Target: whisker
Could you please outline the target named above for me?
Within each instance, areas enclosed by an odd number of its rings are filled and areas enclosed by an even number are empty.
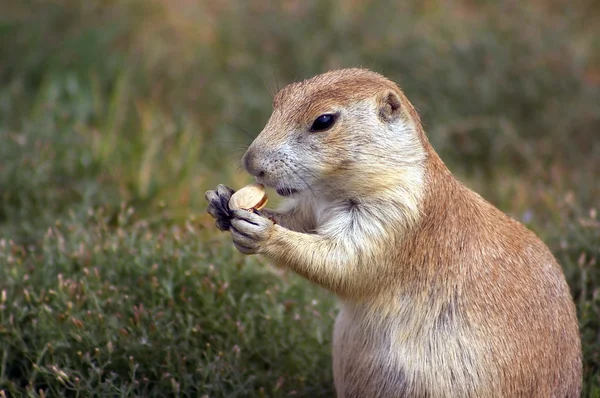
[[[275,78],[277,91],[278,93],[280,90],[277,74],[275,69],[271,63],[271,68],[273,72]]]
[[[318,198],[316,194],[312,188],[310,184],[308,184],[306,180],[295,170],[293,166],[286,162],[287,161],[282,160],[282,163],[286,165],[287,166],[289,171],[291,172],[302,181],[309,190],[311,193],[314,199],[317,200]],[[287,188],[293,188],[289,186],[288,186]]]
[[[227,141],[219,140],[215,140],[212,142],[219,144],[235,145],[240,147],[242,146],[246,147],[247,145],[247,144],[237,141]]]
[[[270,96],[272,100],[274,96],[274,94],[267,83],[263,76],[262,76],[259,74],[258,74],[262,82],[265,89]]]
[[[321,183],[322,183],[328,188],[333,191],[335,191],[334,187],[324,180],[315,172],[311,170],[307,167],[301,164],[297,164],[296,166],[301,168],[312,177],[319,181]]]
[[[240,126],[232,124],[233,123],[227,122],[223,122],[228,126],[241,131],[247,135],[249,137],[253,139],[256,137],[244,128]]]

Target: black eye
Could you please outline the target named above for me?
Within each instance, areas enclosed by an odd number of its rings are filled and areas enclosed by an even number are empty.
[[[336,115],[332,114],[324,114],[319,116],[319,117],[315,119],[310,129],[311,132],[315,132],[322,131],[329,129],[334,123],[336,119]]]

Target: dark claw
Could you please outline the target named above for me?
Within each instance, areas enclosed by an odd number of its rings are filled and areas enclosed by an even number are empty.
[[[216,227],[220,230],[222,231],[226,231],[230,229],[231,223],[229,219],[218,219],[215,223]]]
[[[232,189],[222,184],[219,184],[217,188],[217,192],[220,198],[221,197],[225,197],[228,199],[227,200],[232,196],[235,191]]]
[[[216,190],[210,190],[205,193],[205,199],[209,202],[209,206],[207,207],[207,211],[211,216],[217,220],[216,223],[217,228],[222,231],[227,231],[231,225],[230,221],[232,217],[232,213],[229,208],[228,202],[234,192],[232,189],[224,185],[220,184]]]
[[[208,205],[207,209],[207,213],[211,215],[213,218],[218,219],[231,219],[231,212],[222,208],[220,202],[213,202]]]
[[[219,219],[220,213],[212,204],[209,204],[207,208],[207,213],[216,219]]]
[[[206,200],[210,203],[214,202],[215,201],[219,198],[217,191],[213,190],[208,190],[210,191],[206,191],[204,196]]]
[[[216,208],[219,215],[219,218],[231,218],[232,216],[231,212],[227,204],[224,205],[222,202],[218,201],[219,202],[213,202],[213,206]]]

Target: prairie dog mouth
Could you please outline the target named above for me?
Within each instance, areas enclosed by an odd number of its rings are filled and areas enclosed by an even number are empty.
[[[277,194],[283,197],[289,197],[297,194],[303,191],[299,189],[288,187],[277,187],[282,185],[276,181],[265,181],[265,178],[257,177],[259,178],[255,178],[256,182],[269,187],[274,188]]]
[[[291,188],[277,188],[276,191],[278,195],[285,197],[291,196],[300,192],[301,191]]]

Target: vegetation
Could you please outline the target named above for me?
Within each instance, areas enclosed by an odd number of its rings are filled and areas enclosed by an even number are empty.
[[[232,0],[222,2],[62,0],[0,1],[0,319],[0,396],[331,396],[330,334],[336,310],[334,297],[292,274],[276,271],[259,258],[242,256],[233,249],[227,234],[219,233],[205,214],[203,192],[221,182],[237,188],[249,180],[238,168],[240,154],[267,121],[272,94],[281,85],[337,67],[366,66],[381,72],[398,82],[419,110],[433,144],[456,175],[498,207],[525,223],[547,242],[563,266],[577,304],[584,347],[585,397],[600,397],[600,109],[599,6],[593,1],[474,2],[354,0],[255,2]]]

